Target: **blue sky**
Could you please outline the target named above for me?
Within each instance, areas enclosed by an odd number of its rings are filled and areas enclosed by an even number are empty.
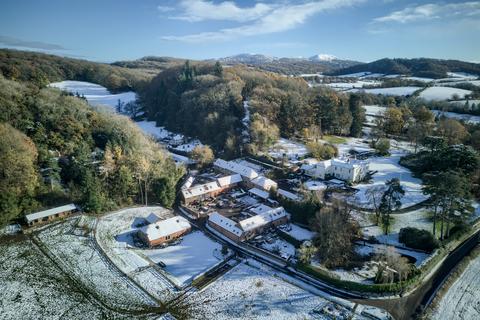
[[[88,0],[76,1],[54,0],[2,0],[0,4],[0,46],[41,51],[105,62],[137,58],[148,55],[180,57],[194,59],[216,58],[241,53],[259,53],[282,57],[310,56],[321,53],[331,54],[341,58],[363,61],[371,61],[385,57],[421,57],[448,58],[480,62],[480,1],[340,0],[307,0],[301,1],[285,0],[275,1],[265,0],[233,1],[179,0]]]

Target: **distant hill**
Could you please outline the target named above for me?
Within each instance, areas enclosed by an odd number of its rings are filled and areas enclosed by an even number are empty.
[[[263,55],[261,54],[240,54],[232,56],[216,59],[224,64],[233,65],[242,64],[254,67],[264,70],[289,75],[307,74],[314,73],[327,72],[342,68],[350,67],[361,63],[360,62],[348,60],[343,60],[331,55],[323,54],[316,55],[309,58],[281,58]]]
[[[341,69],[328,72],[331,75],[340,75],[351,74],[361,72],[368,72],[386,74],[399,74],[412,76],[433,78],[435,79],[447,77],[447,72],[462,72],[471,74],[480,75],[480,64],[473,63],[454,60],[445,60],[424,58],[408,59],[393,59],[386,58],[372,62],[351,66]]]
[[[126,68],[132,69],[136,69],[150,75],[155,76],[160,72],[168,68],[178,65],[182,64],[187,60],[185,59],[176,58],[170,57],[165,57],[147,56],[142,58],[135,60],[120,61],[114,62],[110,65]]]
[[[139,70],[124,67],[78,59],[67,58],[49,54],[27,51],[23,51],[8,49],[0,49],[0,72],[6,79],[32,82],[41,87],[45,86],[51,82],[66,80],[88,81],[102,85],[112,91],[123,91],[135,89],[139,85],[151,79],[153,76]]]

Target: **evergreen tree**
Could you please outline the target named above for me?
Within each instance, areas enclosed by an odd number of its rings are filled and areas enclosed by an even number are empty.
[[[398,210],[401,206],[401,198],[404,196],[405,192],[398,178],[394,178],[385,182],[386,188],[381,200],[380,206],[380,210],[382,217],[382,222],[385,234],[386,235],[388,234],[391,222],[390,220],[390,216],[393,210]]]

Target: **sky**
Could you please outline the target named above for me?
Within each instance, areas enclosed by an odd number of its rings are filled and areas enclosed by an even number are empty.
[[[0,0],[0,47],[39,51],[78,58],[107,62],[136,59],[148,55],[198,59],[218,58],[243,53],[256,53],[279,57],[308,57],[318,54],[330,54],[340,58],[367,62],[386,57],[403,58],[426,57],[480,62],[480,1],[394,0],[244,0],[85,0],[77,1],[55,0]]]

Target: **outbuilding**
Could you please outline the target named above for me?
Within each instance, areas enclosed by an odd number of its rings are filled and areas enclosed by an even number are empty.
[[[180,216],[176,216],[171,218],[164,220],[159,221],[155,223],[150,224],[139,229],[138,235],[142,241],[150,247],[157,246],[174,240],[179,238],[191,230],[191,226],[189,222],[184,218]]]
[[[67,216],[77,211],[77,208],[75,204],[68,204],[63,206],[57,207],[42,211],[26,215],[25,219],[28,225],[31,226],[39,224],[48,222],[58,218]]]

